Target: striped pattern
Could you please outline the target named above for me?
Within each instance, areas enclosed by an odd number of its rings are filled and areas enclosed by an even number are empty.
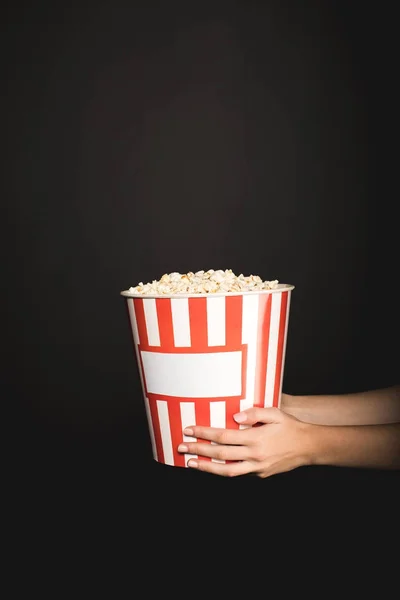
[[[282,388],[291,289],[267,294],[250,294],[220,297],[176,298],[126,298],[136,355],[144,397],[154,458],[161,463],[184,467],[192,456],[179,454],[176,447],[183,441],[191,440],[181,432],[186,426],[198,424],[215,427],[239,428],[232,415],[251,406],[279,406]]]

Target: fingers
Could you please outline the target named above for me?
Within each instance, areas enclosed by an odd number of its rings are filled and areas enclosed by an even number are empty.
[[[273,407],[264,408],[258,407],[252,407],[234,415],[233,417],[237,423],[248,425],[254,425],[257,423],[278,423],[282,422],[282,413],[279,408]]]
[[[238,430],[218,428],[214,428],[199,426],[192,426],[184,429],[183,433],[188,436],[211,441],[221,445],[246,445],[250,443],[248,432],[245,430]]]
[[[238,461],[247,460],[249,457],[249,451],[247,446],[222,445],[197,442],[185,442],[178,447],[178,452],[206,457],[221,461]]]
[[[254,469],[250,463],[246,461],[240,461],[227,464],[223,464],[215,462],[200,460],[202,459],[189,459],[188,466],[192,468],[196,468],[197,470],[214,474],[226,477],[235,477],[248,474],[254,471]]]

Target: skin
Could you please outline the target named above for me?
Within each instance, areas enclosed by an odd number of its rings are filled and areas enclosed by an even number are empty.
[[[178,451],[199,456],[188,461],[188,467],[226,477],[233,477],[252,473],[262,478],[308,465],[325,465],[385,469],[400,469],[400,385],[387,388],[354,394],[322,396],[294,396],[282,393],[281,408],[252,408],[234,415],[236,422],[246,427],[236,430],[194,426],[184,429],[185,434],[197,438],[196,442],[186,442],[180,445]],[[202,460],[202,456],[207,457],[222,462]]]

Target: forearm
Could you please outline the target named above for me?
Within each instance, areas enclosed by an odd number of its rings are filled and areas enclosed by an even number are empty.
[[[395,423],[400,423],[400,386],[393,386],[387,388],[351,394],[335,395],[294,396],[283,394],[281,407],[283,411],[294,416],[298,419],[305,422],[322,425],[371,425]]]
[[[311,438],[311,464],[336,466],[387,469],[400,469],[400,423],[395,424],[358,426],[311,426],[310,434]]]

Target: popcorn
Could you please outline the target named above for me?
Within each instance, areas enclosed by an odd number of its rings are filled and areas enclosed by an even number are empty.
[[[138,295],[159,295],[192,294],[208,294],[225,293],[246,292],[268,290],[277,288],[279,280],[263,281],[259,275],[253,275],[245,276],[241,273],[238,277],[231,269],[221,270],[215,270],[211,269],[207,271],[201,270],[195,273],[191,272],[183,274],[177,272],[167,273],[162,276],[159,280],[154,280],[145,284],[141,281],[136,287],[130,287],[128,291],[133,294]]]

